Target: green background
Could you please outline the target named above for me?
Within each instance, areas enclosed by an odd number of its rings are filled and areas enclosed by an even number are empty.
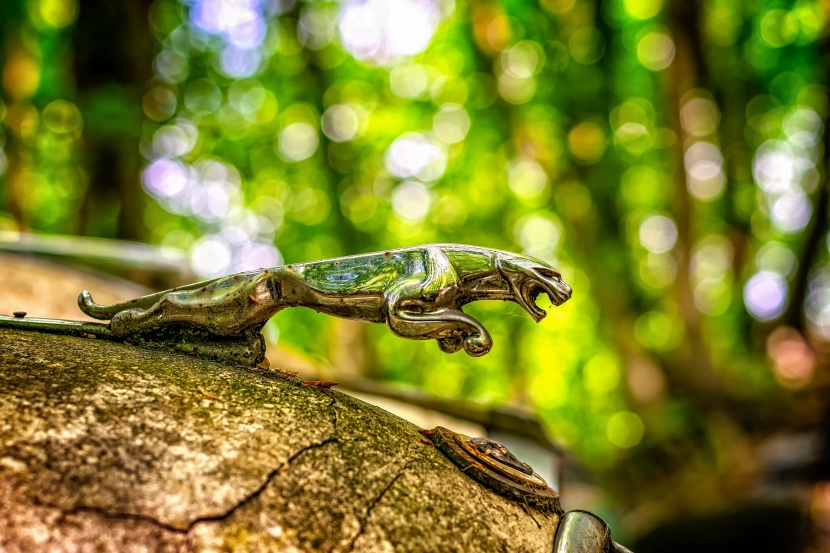
[[[817,428],[824,414],[830,311],[825,123],[828,4],[814,1],[630,0],[287,2],[7,0],[0,7],[0,231],[93,236],[139,241],[180,250],[187,260],[178,277],[133,275],[157,286],[253,268],[435,242],[466,243],[531,254],[554,264],[574,289],[574,297],[535,326],[518,306],[497,303],[469,306],[495,337],[494,351],[481,359],[442,354],[433,343],[401,341],[381,326],[353,326],[300,310],[279,315],[265,330],[269,340],[335,371],[357,370],[366,377],[414,385],[435,396],[517,406],[539,413],[553,437],[568,449],[609,494],[599,508],[635,537],[668,520],[728,509],[760,496],[770,483],[764,452],[770,438]],[[784,483],[791,495],[810,502],[812,480]]]

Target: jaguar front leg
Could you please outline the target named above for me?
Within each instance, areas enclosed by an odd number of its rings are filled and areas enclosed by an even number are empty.
[[[470,356],[480,356],[489,352],[492,346],[492,339],[488,332],[478,321],[455,306],[458,277],[445,253],[438,248],[430,247],[424,249],[424,260],[425,274],[417,276],[408,276],[391,285],[386,292],[385,302],[387,322],[392,332],[399,336],[412,339],[436,339],[441,350],[447,353],[454,353],[463,348]]]

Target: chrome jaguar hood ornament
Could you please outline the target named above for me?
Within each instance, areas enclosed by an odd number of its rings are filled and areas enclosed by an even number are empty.
[[[108,324],[0,317],[1,326],[20,326],[54,332],[99,337],[154,348],[172,349],[249,365],[259,364],[264,358],[264,342],[259,331],[269,318],[287,307],[305,307],[330,315],[374,323],[386,323],[394,334],[409,339],[435,339],[443,352],[453,353],[463,349],[472,357],[487,354],[493,345],[491,336],[478,320],[463,312],[463,306],[476,300],[500,300],[517,302],[538,323],[546,313],[535,304],[538,296],[545,293],[556,306],[570,299],[572,289],[563,281],[558,271],[543,261],[526,256],[485,248],[453,244],[433,244],[251,271],[179,287],[110,306],[97,305],[86,290],[78,298],[80,310],[95,319],[110,320]]]

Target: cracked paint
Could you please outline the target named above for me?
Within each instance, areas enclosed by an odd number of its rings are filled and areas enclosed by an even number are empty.
[[[381,490],[376,497],[372,499],[366,509],[363,517],[359,521],[359,528],[355,536],[351,539],[347,551],[355,551],[355,545],[360,537],[364,535],[372,513],[375,508],[394,485],[402,476],[405,470],[411,465],[413,461],[407,461],[398,472]]]
[[[266,551],[539,551],[549,549],[559,518],[538,512],[531,514],[466,477],[434,448],[423,448],[417,426],[334,390],[309,389],[274,371],[241,369],[179,355],[147,351],[108,342],[49,335],[38,336],[0,329],[2,385],[0,392],[0,550],[89,549],[120,551],[139,546],[155,551],[257,550]],[[205,408],[198,385],[224,399]]]

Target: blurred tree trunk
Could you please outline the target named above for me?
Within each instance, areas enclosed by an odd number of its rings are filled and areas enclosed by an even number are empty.
[[[142,196],[139,177],[141,166],[139,151],[143,120],[142,99],[145,86],[151,76],[151,65],[154,55],[153,42],[148,20],[150,1],[120,2],[109,0],[90,0],[82,3],[73,39],[76,53],[74,66],[79,104],[85,117],[84,150],[89,180],[78,223],[78,234],[107,236],[125,239],[141,239],[143,235]]]
[[[685,131],[681,123],[680,109],[685,95],[696,88],[708,88],[708,77],[701,44],[699,4],[697,0],[674,4],[667,10],[671,34],[675,42],[676,54],[672,63],[665,74],[664,83],[671,116],[670,122],[677,139],[674,149],[675,202],[674,213],[678,227],[678,241],[676,249],[677,275],[674,293],[679,311],[684,323],[686,335],[682,352],[677,361],[667,365],[672,366],[675,380],[682,383],[702,404],[715,405],[721,404],[724,387],[717,374],[709,354],[709,349],[703,337],[701,315],[695,304],[691,278],[691,259],[697,236],[696,214],[697,206],[688,189],[684,161],[685,150],[692,139]]]

